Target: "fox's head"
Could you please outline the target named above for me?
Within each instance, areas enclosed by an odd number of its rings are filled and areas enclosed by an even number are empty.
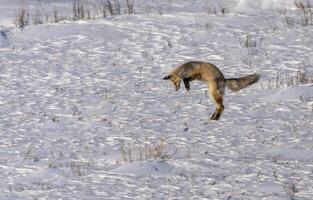
[[[168,75],[163,78],[163,80],[170,80],[173,85],[174,86],[176,91],[178,91],[180,88],[181,78],[175,74],[173,73],[169,75]]]

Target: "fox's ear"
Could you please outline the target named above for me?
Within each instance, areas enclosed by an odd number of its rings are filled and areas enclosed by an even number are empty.
[[[171,75],[168,75],[164,77],[163,80],[167,80],[171,78]]]

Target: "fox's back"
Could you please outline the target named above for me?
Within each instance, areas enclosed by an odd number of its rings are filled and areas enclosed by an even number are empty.
[[[199,79],[203,81],[222,80],[224,80],[225,79],[221,71],[213,64],[207,62],[195,61],[190,61],[185,63],[180,66],[175,70],[177,74],[181,76],[181,77],[192,76],[196,74],[198,74],[200,78]]]

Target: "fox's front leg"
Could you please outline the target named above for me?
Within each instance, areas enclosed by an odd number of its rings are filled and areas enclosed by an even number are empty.
[[[189,91],[190,89],[190,84],[191,78],[184,78],[183,80],[186,90]]]

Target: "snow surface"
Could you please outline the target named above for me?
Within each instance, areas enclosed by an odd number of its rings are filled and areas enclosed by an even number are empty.
[[[0,21],[2,26],[0,30],[0,178],[0,199],[199,199],[294,199],[309,200],[313,198],[313,84],[306,84],[289,86],[269,87],[270,81],[275,82],[278,73],[282,77],[297,73],[300,68],[306,67],[308,74],[312,76],[313,56],[313,30],[311,26],[301,26],[298,12],[290,10],[285,16],[276,11],[251,6],[254,12],[236,11],[235,7],[240,1],[221,1],[222,5],[227,6],[229,11],[227,15],[205,13],[205,7],[217,2],[196,0],[188,1],[145,1],[138,6],[137,14],[117,16],[89,21],[68,22],[30,26],[22,30],[12,27],[12,12],[18,8],[19,2],[1,0]],[[177,92],[163,77],[177,65],[188,60],[202,60],[214,63],[222,70],[226,77],[236,77],[255,72],[262,74],[260,82],[238,92],[226,91],[225,110],[220,121],[209,121],[210,115],[215,108],[208,98],[206,85],[199,82],[191,82],[191,91],[187,92],[183,89]],[[244,43],[247,33],[251,34],[257,47],[245,48]],[[295,25],[290,27],[283,23],[286,16],[295,18]],[[159,15],[157,9],[161,5],[164,15]],[[147,6],[151,6],[150,13],[145,12]],[[29,1],[29,5],[35,5],[37,1]],[[277,25],[278,30],[273,29],[273,24]]]

